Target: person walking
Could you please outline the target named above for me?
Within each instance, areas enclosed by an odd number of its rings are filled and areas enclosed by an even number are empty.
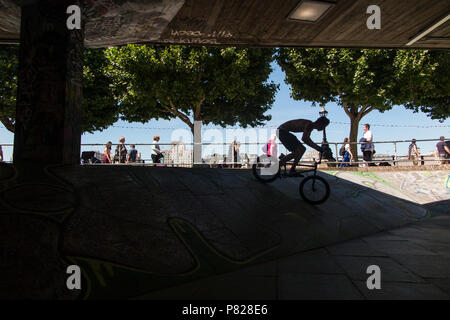
[[[114,157],[115,162],[124,163],[126,163],[127,149],[125,145],[125,138],[123,135],[119,140],[120,144],[117,145],[115,151],[115,159]]]
[[[104,163],[112,163],[111,156],[112,143],[110,140],[105,146],[104,150],[103,154],[104,153],[102,161]]]
[[[240,144],[235,137],[229,147],[228,156],[228,162],[230,162],[232,167],[237,167],[240,160],[239,149]]]
[[[153,144],[151,157],[154,164],[159,163],[162,157],[163,156],[159,145],[160,137],[157,135],[156,134],[153,138]]]
[[[361,150],[363,153],[363,159],[366,165],[371,166],[372,166],[376,165],[372,163],[372,159],[374,151],[373,140],[373,135],[371,131],[370,130],[370,124],[365,124],[363,125],[363,129],[364,133],[362,139],[361,137],[360,142],[364,142],[361,145]]]
[[[128,151],[127,158],[126,162],[129,163],[131,162],[134,163],[136,162],[138,152],[135,148],[135,146],[133,143],[130,147],[130,150]]]
[[[441,159],[441,164],[445,164],[450,162],[449,161],[444,159],[449,159],[450,157],[450,148],[446,145],[444,136],[442,136],[441,135],[440,140],[436,145],[435,153],[435,157]]]
[[[345,138],[344,141],[344,147],[343,145],[344,150],[342,163],[338,166],[341,167],[346,167],[350,166],[350,162],[351,162],[354,160],[349,141],[349,138]]]
[[[413,160],[413,165],[416,166],[418,165],[418,159],[420,158],[420,154],[417,147],[416,143],[416,139],[412,139],[410,146],[409,144],[408,153],[408,158],[409,160]]]

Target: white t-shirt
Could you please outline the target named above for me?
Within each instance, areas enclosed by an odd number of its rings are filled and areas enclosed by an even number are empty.
[[[350,152],[350,144],[345,144],[344,149],[346,150],[344,151]]]
[[[159,154],[156,150],[160,151],[160,147],[158,143],[159,142],[155,140],[151,143],[155,144],[152,146],[152,154],[156,155]]]
[[[363,134],[363,137],[367,140],[365,141],[370,141],[369,144],[366,145],[366,150],[372,151],[372,153],[374,149],[373,140],[373,136],[371,131],[369,130]]]
[[[363,135],[363,137],[367,140],[365,141],[370,141],[371,144],[373,141],[373,136],[370,130],[366,131]]]

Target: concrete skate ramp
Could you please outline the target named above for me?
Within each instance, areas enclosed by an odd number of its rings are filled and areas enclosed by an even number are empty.
[[[256,263],[405,225],[428,217],[431,211],[424,206],[405,199],[400,189],[382,183],[387,192],[382,192],[366,183],[371,178],[351,173],[358,181],[343,179],[336,172],[320,173],[330,182],[331,196],[323,205],[313,206],[302,201],[298,192],[299,178],[279,179],[271,184],[263,184],[255,180],[250,170],[159,168],[136,166],[86,166],[50,168],[39,176],[34,169],[23,175],[6,166],[0,166],[1,187],[0,220],[1,249],[11,253],[11,259],[3,261],[2,274],[12,280],[10,295],[30,297],[48,295],[59,298],[82,298],[89,299],[113,297],[131,298],[160,289],[205,277],[238,269]],[[67,290],[65,269],[70,264],[80,265],[84,277],[82,291],[76,294]],[[46,274],[40,282],[33,278],[33,287],[28,282],[27,278],[18,276],[34,272]],[[21,260],[43,262],[23,265],[13,257],[20,242]]]

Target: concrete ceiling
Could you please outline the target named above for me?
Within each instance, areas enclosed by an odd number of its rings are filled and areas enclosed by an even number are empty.
[[[86,8],[86,47],[99,47],[119,45],[131,43],[218,45],[271,46],[345,47],[426,48],[450,48],[450,19],[410,46],[405,45],[412,39],[450,14],[450,0],[328,0],[335,4],[318,22],[312,23],[291,20],[287,17],[301,1],[297,0],[85,0]],[[0,42],[17,42],[19,38],[20,20],[20,0],[0,0]],[[381,10],[381,29],[369,30],[365,24],[370,15],[365,12],[370,5],[378,5]]]

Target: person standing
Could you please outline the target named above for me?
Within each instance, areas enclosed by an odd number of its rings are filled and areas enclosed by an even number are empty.
[[[231,162],[231,166],[233,167],[237,166],[239,161],[240,161],[239,149],[240,143],[238,143],[235,137],[229,147],[228,156],[228,162]]]
[[[338,166],[341,167],[345,167],[350,166],[350,161],[351,163],[354,159],[353,160],[353,155],[351,151],[351,148],[349,142],[349,138],[345,138],[344,141],[344,151],[342,163]]]
[[[103,163],[112,163],[111,156],[112,142],[110,141],[105,145],[103,159]]]
[[[136,162],[137,156],[138,151],[135,149],[135,145],[133,143],[130,147],[130,150],[128,151],[127,158],[127,163],[133,162],[132,163]]]
[[[445,164],[449,162],[448,160],[442,160],[450,158],[450,149],[445,143],[445,137],[441,135],[440,140],[436,145],[435,156],[435,157],[441,159],[441,164]]]
[[[277,154],[278,154],[276,141],[277,137],[276,134],[272,134],[268,142],[267,147],[267,154],[269,157],[271,156],[275,158],[277,158]]]
[[[413,160],[413,165],[416,166],[418,165],[418,159],[420,158],[420,154],[417,147],[416,143],[416,139],[412,139],[410,146],[409,144],[408,153],[408,158],[409,160]]]
[[[372,159],[374,150],[373,141],[373,135],[371,131],[370,130],[370,125],[366,123],[366,124],[363,125],[363,132],[364,130],[363,138],[360,139],[360,142],[364,142],[361,145],[361,150],[363,153],[363,158],[364,162],[368,163],[368,166],[374,166],[373,162],[372,164]]]
[[[153,144],[151,157],[154,164],[159,163],[162,156],[162,152],[161,152],[159,144],[160,138],[158,135],[155,135],[153,139]]]
[[[119,140],[120,144],[117,145],[115,152],[115,161],[119,162],[120,163],[125,163],[126,161],[127,153],[127,149],[125,145],[125,137],[121,136]]]

